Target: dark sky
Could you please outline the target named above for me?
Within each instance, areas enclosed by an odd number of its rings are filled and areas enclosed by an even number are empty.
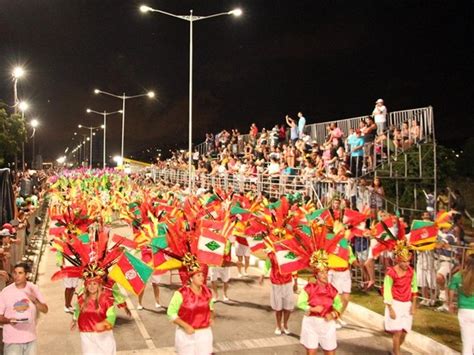
[[[304,110],[308,123],[369,114],[377,97],[384,98],[389,111],[433,105],[439,141],[446,144],[459,145],[472,134],[473,110],[473,2],[398,0],[387,1],[245,0],[146,0],[149,6],[180,14],[187,14],[192,7],[196,15],[205,15],[241,7],[244,12],[242,17],[225,16],[196,23],[194,29],[194,143],[202,142],[206,131],[237,127],[246,133],[251,122],[256,121],[260,127],[282,122],[285,114]],[[69,144],[78,124],[99,125],[102,117],[85,115],[86,106],[100,111],[120,109],[120,100],[92,94],[94,88],[132,95],[152,90],[158,95],[156,100],[141,99],[127,101],[125,155],[150,146],[187,145],[188,62],[189,28],[187,22],[157,14],[142,15],[137,8],[141,1],[127,0],[0,0],[0,99],[12,103],[11,67],[20,62],[29,73],[20,84],[20,94],[34,107],[31,115],[40,117],[42,125],[37,134],[37,146],[46,159],[56,159]],[[120,152],[120,115],[109,118],[108,153],[112,155]]]

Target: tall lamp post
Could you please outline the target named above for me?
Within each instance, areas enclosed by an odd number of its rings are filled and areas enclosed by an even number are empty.
[[[32,161],[32,167],[33,169],[37,169],[35,162],[36,162],[35,149],[35,137],[36,129],[39,125],[39,121],[37,119],[33,119],[30,121],[30,125],[33,129],[33,132],[31,137],[33,141],[32,142],[32,150],[33,154]]]
[[[99,126],[93,127],[85,126],[80,124],[79,123],[78,128],[84,128],[89,130],[90,132],[90,136],[87,140],[91,141],[90,142],[89,153],[89,168],[92,169],[92,151],[93,135],[95,135],[95,133],[93,133],[94,130],[102,128],[104,126]]]
[[[122,101],[122,126],[121,147],[121,154],[122,160],[123,162],[124,154],[124,147],[125,125],[125,104],[126,100],[131,99],[147,96],[150,98],[155,98],[155,94],[152,90],[147,93],[137,95],[127,96],[124,92],[123,95],[118,95],[107,92],[97,89],[95,89],[94,92],[96,94],[103,94],[123,100]]]
[[[106,167],[106,134],[107,120],[107,116],[110,115],[118,113],[124,113],[122,112],[124,111],[120,110],[113,112],[106,112],[105,110],[102,112],[96,111],[91,109],[87,109],[86,112],[89,113],[93,113],[98,114],[103,116],[104,123],[103,124],[103,169],[107,168]]]
[[[29,106],[27,102],[19,102],[17,106],[20,111],[21,111],[22,116],[22,120],[24,123],[25,116],[25,112],[28,110]],[[22,144],[22,171],[26,170],[25,169],[25,142],[23,139]]]
[[[144,5],[139,8],[142,13],[157,12],[172,17],[187,21],[189,22],[189,115],[188,160],[189,188],[192,192],[192,104],[193,82],[193,22],[199,21],[211,18],[228,15],[233,15],[237,17],[242,15],[242,9],[236,9],[226,12],[218,13],[206,16],[199,16],[193,15],[193,10],[190,10],[190,15],[178,15],[157,9]]]
[[[14,97],[14,112],[18,114],[19,103],[17,86],[18,82],[18,78],[19,79],[24,76],[25,73],[23,68],[18,66],[13,69],[12,74],[13,79]]]

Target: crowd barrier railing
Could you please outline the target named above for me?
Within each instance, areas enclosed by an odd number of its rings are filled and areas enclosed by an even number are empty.
[[[430,105],[429,107],[419,108],[397,111],[389,112],[387,116],[387,129],[393,127],[401,127],[405,121],[408,125],[408,139],[413,142],[424,141],[433,141],[434,127],[433,109]],[[304,132],[310,136],[312,140],[316,140],[320,145],[326,141],[328,134],[327,128],[329,124],[334,123],[343,131],[345,137],[349,135],[349,130],[359,128],[360,121],[368,117],[368,115],[343,119],[305,125]],[[195,148],[203,156],[215,147],[215,140],[208,143],[204,142],[196,145]],[[237,148],[234,153],[242,154],[245,144],[250,141],[250,134],[243,134],[239,136],[240,145],[237,141]],[[414,120],[418,123],[420,131],[418,137],[413,136],[415,131],[413,128]]]

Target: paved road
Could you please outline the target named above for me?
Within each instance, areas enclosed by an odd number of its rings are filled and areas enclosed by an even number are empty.
[[[274,316],[269,306],[270,285],[267,279],[262,287],[257,282],[259,271],[254,267],[249,278],[241,279],[232,279],[229,292],[230,302],[226,304],[220,301],[216,303],[216,320],[213,328],[215,352],[235,355],[246,354],[304,354],[304,348],[299,344],[299,340],[302,312],[293,313],[289,325],[292,332],[290,336],[274,336]],[[114,331],[119,354],[173,354],[173,349],[175,328],[167,319],[164,310],[156,311],[154,307],[153,293],[150,285],[148,285],[143,302],[145,309],[140,311],[136,310],[136,300],[134,296],[128,301],[132,310],[132,318],[128,318],[121,310]],[[72,355],[81,353],[79,334],[69,330],[71,316],[63,312],[63,282],[50,282],[50,276],[56,271],[54,254],[48,250],[42,260],[40,267],[39,285],[48,302],[50,313],[41,316],[38,326],[39,346],[39,354],[65,354]],[[348,327],[338,331],[338,354],[387,354],[390,349],[390,340],[378,329],[368,328],[347,313]],[[178,287],[179,277],[167,275],[162,278],[161,303],[167,305],[173,293]],[[405,354],[420,353],[405,348]]]

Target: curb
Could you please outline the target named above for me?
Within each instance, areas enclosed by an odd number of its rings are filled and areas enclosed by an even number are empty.
[[[419,350],[419,352],[424,354],[449,355],[460,354],[460,353],[428,337],[412,330],[406,338],[404,345]],[[376,328],[384,329],[384,317],[381,315],[373,311],[352,302],[349,302],[347,309],[349,313],[360,321],[368,325],[378,327]]]

